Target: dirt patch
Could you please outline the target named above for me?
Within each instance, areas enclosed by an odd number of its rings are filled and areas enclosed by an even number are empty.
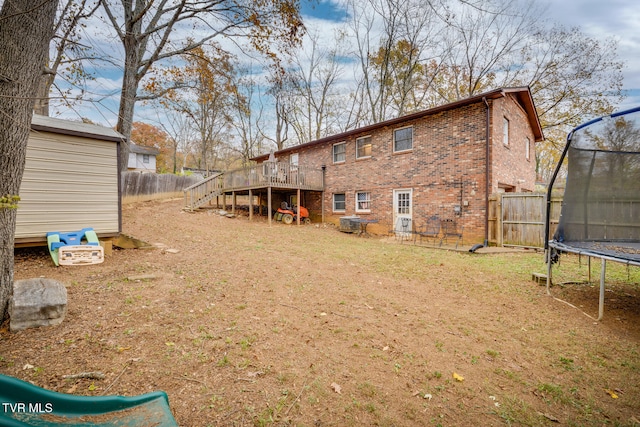
[[[58,392],[86,395],[135,395],[155,390],[167,391],[174,416],[182,426],[275,425],[343,426],[348,425],[553,425],[633,425],[640,425],[640,298],[635,273],[609,287],[604,321],[596,322],[583,314],[597,315],[597,286],[555,286],[553,295],[574,307],[547,296],[544,288],[531,281],[532,271],[544,272],[543,254],[530,252],[474,254],[416,246],[385,237],[361,238],[320,225],[300,226],[268,225],[263,218],[227,218],[210,211],[182,213],[180,200],[126,205],[123,210],[123,232],[155,245],[155,249],[117,250],[100,266],[54,267],[45,250],[21,250],[16,253],[15,279],[45,276],[67,284],[69,301],[67,318],[60,326],[0,334],[0,371]],[[82,372],[102,372],[104,379],[62,377]]]

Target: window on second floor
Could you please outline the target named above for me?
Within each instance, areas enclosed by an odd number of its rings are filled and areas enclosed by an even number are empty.
[[[346,211],[346,197],[345,193],[335,193],[333,196],[333,211],[342,212]]]
[[[406,127],[404,128],[394,130],[394,141],[393,152],[399,152],[411,150],[413,147],[413,127]]]
[[[333,161],[334,163],[345,162],[346,158],[346,143],[345,144],[344,142],[333,145]]]
[[[371,157],[372,149],[371,136],[367,136],[356,139],[356,159]]]
[[[509,146],[509,121],[506,117],[504,118],[503,119],[503,143],[505,146]]]
[[[290,155],[290,165],[295,166],[296,166],[300,163],[298,163],[299,159],[299,155],[298,153],[294,153]]]
[[[150,156],[147,154],[143,154],[143,163],[149,163],[150,161]]]
[[[525,157],[528,162],[530,159],[530,152],[531,146],[529,137],[526,137],[525,142]]]
[[[369,212],[371,208],[371,192],[356,192],[356,212]]]

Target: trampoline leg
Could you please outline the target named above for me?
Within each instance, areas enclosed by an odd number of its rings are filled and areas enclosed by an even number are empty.
[[[546,287],[546,291],[548,295],[551,295],[550,291],[551,273],[552,268],[551,257],[551,249],[549,248],[547,252],[547,270]]]
[[[606,260],[602,257],[601,266],[600,288],[599,297],[599,309],[598,322],[603,318],[604,310],[605,283],[606,267]]]

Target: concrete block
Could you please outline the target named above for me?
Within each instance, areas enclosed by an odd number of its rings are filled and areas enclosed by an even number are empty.
[[[9,301],[10,331],[18,331],[28,328],[57,325],[63,321],[67,311],[67,291],[65,285],[53,279],[41,278],[26,279],[14,281],[13,295]]]

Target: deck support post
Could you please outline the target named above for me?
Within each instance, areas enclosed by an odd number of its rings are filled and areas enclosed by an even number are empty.
[[[301,223],[300,217],[302,216],[300,215],[302,203],[300,196],[301,198],[301,192],[299,187],[297,190],[297,199],[298,209],[298,213],[297,216],[296,214],[297,222],[298,227]]]
[[[267,190],[267,194],[268,214],[268,222],[271,227],[272,223],[272,190],[270,185]]]
[[[232,206],[231,210],[232,214],[235,214],[236,204],[237,198],[235,190],[233,193],[232,191]]]
[[[251,189],[249,189],[249,220],[251,221],[253,217],[253,194]]]

